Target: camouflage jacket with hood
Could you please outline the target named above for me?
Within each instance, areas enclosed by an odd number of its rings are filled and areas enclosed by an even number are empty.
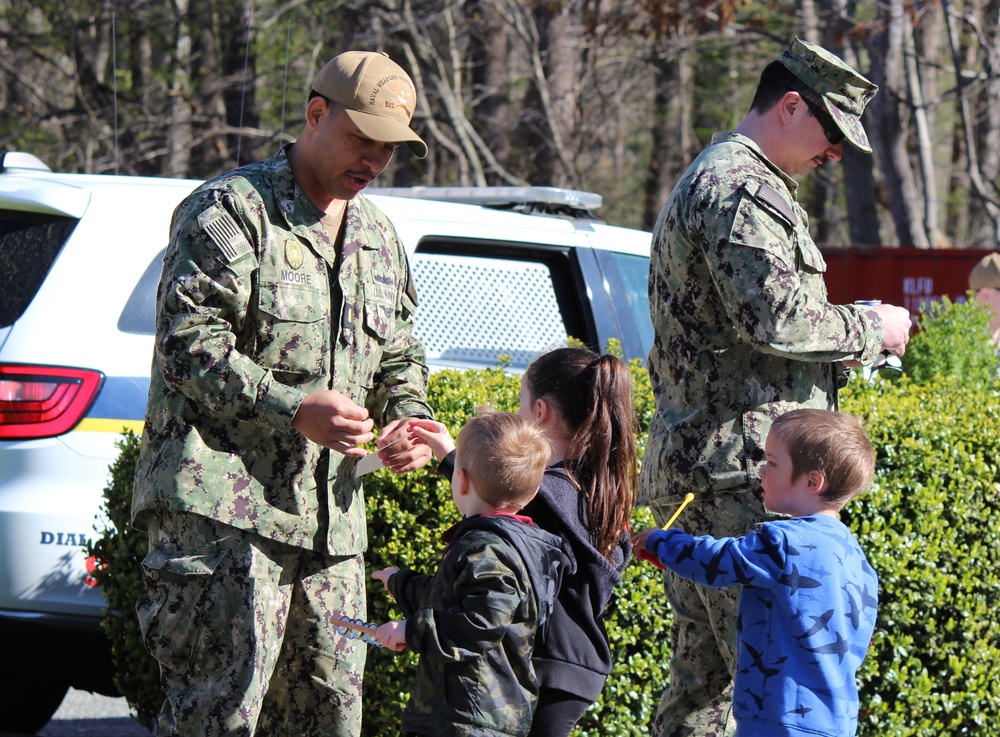
[[[531,659],[536,637],[543,636],[568,561],[561,549],[561,539],[534,526],[528,517],[496,514],[470,517],[453,526],[442,538],[449,543],[435,576],[402,569],[389,579],[389,589],[406,617],[406,644],[420,656],[411,696],[403,714],[403,732],[456,737],[527,736],[539,690]]]

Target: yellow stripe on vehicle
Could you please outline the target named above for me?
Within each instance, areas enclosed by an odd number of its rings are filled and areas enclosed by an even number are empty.
[[[99,432],[120,434],[127,430],[131,430],[140,436],[145,422],[138,420],[105,419],[89,418],[84,418],[74,429],[74,431],[85,432]]]

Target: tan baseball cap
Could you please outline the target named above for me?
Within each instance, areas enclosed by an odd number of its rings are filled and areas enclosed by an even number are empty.
[[[416,107],[416,91],[410,76],[384,53],[351,51],[338,55],[325,64],[317,75],[312,87],[318,93],[344,107],[353,123],[372,140],[393,143],[402,142],[420,159],[427,155],[427,145],[409,126]]]
[[[851,144],[865,153],[872,153],[872,147],[861,123],[861,117],[866,106],[878,91],[878,87],[853,69],[838,57],[817,45],[795,38],[778,58],[779,62],[811,89],[819,95],[826,110]]]
[[[982,258],[973,268],[968,277],[970,291],[978,291],[980,288],[985,287],[1000,289],[1000,254],[992,253]]]

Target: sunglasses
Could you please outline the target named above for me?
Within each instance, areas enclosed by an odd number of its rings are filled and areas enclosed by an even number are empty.
[[[805,97],[802,97],[812,115],[819,121],[830,144],[837,145],[843,142],[846,137],[845,133],[838,127],[831,116],[823,109]]]

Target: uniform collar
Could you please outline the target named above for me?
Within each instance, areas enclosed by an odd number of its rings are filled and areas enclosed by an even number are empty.
[[[741,145],[750,150],[756,158],[760,159],[763,164],[777,175],[787,186],[793,198],[797,198],[798,182],[788,175],[768,158],[754,140],[744,135],[727,131],[721,131],[713,134],[711,141],[712,146],[720,143],[729,142],[737,145]]]

